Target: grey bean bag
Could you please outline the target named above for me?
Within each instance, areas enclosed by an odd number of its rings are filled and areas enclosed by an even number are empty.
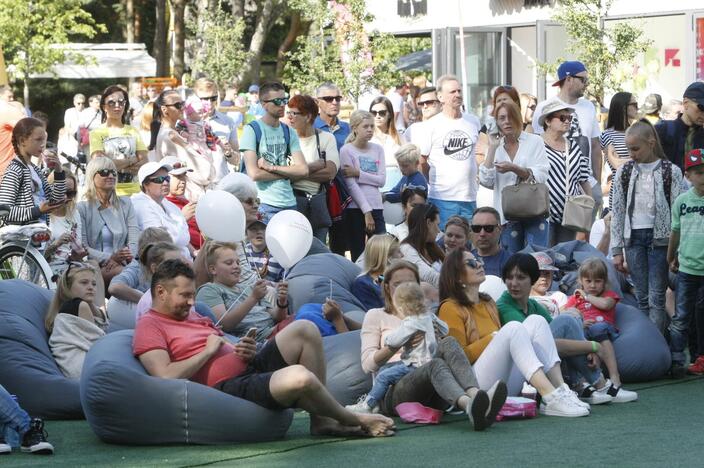
[[[53,419],[71,419],[84,418],[79,397],[79,382],[65,378],[54,361],[48,343],[48,337],[44,327],[44,319],[51,297],[51,292],[35,285],[21,280],[2,280],[0,284],[0,383],[12,394],[17,395],[19,403],[30,415]]]
[[[352,282],[360,273],[360,269],[346,258],[336,254],[328,253],[308,255],[296,264],[287,275],[289,295],[293,312],[297,311],[304,303],[323,303],[330,294],[332,285],[332,298],[339,303],[344,313],[356,310],[366,310],[360,301],[350,293]]]
[[[327,387],[336,400],[343,405],[356,403],[359,397],[371,389],[372,380],[370,375],[363,372],[361,365],[361,344],[359,331],[354,331],[323,338],[323,343],[327,365]]]
[[[616,324],[620,331],[620,336],[613,342],[614,346],[620,375],[623,382],[641,382],[655,380],[663,377],[671,365],[671,354],[666,340],[651,321],[641,312],[635,308],[624,304],[617,305]]]
[[[282,438],[290,426],[292,419],[292,411],[271,411],[248,401],[231,396],[209,387],[183,379],[163,379],[149,376],[139,361],[132,354],[133,330],[124,330],[109,334],[97,342],[87,355],[82,373],[80,395],[87,419],[93,430],[100,439],[108,443],[143,445],[176,444],[207,444],[266,441]]]

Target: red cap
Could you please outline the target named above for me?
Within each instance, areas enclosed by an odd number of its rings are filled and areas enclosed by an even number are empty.
[[[702,165],[704,165],[704,149],[694,149],[689,152],[685,158],[684,166],[685,170]]]

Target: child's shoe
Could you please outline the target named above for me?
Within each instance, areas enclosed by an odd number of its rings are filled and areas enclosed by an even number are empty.
[[[616,387],[608,378],[606,383],[602,389],[598,389],[597,392],[610,395],[613,403],[622,403],[634,401],[638,400],[638,396],[636,392],[626,390],[621,387]]]
[[[362,395],[359,399],[357,403],[353,405],[347,405],[345,408],[349,411],[357,413],[371,414],[375,414],[379,412],[379,404],[372,407],[369,403],[370,397],[366,395]]]
[[[38,418],[33,418],[30,423],[30,428],[24,435],[22,439],[21,448],[22,452],[35,454],[50,455],[54,453],[54,447],[46,441],[47,434],[44,428],[44,423],[42,419]]]
[[[704,356],[699,356],[694,363],[689,366],[688,365],[687,373],[691,375],[704,375]]]
[[[8,444],[7,444],[3,433],[0,433],[0,455],[6,455],[11,453],[12,451],[12,447]]]

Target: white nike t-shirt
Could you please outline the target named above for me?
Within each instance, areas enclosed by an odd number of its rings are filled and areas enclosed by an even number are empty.
[[[475,155],[475,146],[478,138],[479,128],[478,121],[470,121],[465,118],[452,119],[441,113],[424,122],[420,128],[414,128],[413,141],[420,149],[421,155],[428,155],[429,173],[429,198],[433,198],[446,201],[460,201],[464,202],[475,201],[478,187],[477,174],[477,165]]]

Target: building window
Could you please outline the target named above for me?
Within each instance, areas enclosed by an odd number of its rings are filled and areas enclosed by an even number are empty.
[[[397,0],[397,10],[398,16],[403,17],[411,17],[423,15],[427,15],[427,0]]]
[[[524,5],[525,7],[544,6],[549,6],[550,4],[550,0],[524,0]]]

